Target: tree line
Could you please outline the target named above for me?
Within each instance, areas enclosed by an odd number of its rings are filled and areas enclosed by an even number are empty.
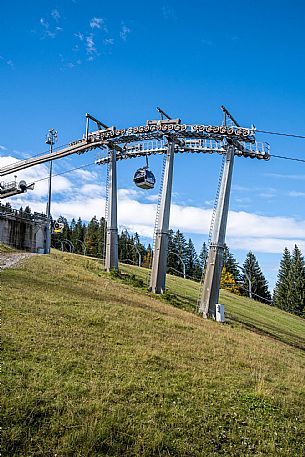
[[[221,287],[239,295],[251,296],[257,300],[274,305],[284,310],[305,317],[305,261],[301,251],[296,244],[292,252],[285,248],[280,264],[276,285],[272,297],[269,290],[267,281],[253,252],[248,252],[241,268],[226,244],[224,248],[223,265],[221,279]],[[105,218],[97,219],[95,215],[86,225],[80,217],[69,222],[66,218],[61,217],[57,220],[63,223],[64,227],[62,233],[52,235],[52,246],[95,257],[104,258],[105,254],[106,228]],[[208,257],[208,247],[204,241],[198,255],[191,237],[187,239],[180,230],[175,231],[169,230],[169,237],[167,267],[169,273],[199,281],[203,279]],[[153,251],[151,244],[145,246],[137,233],[131,234],[126,230],[122,230],[118,237],[119,262],[136,264],[149,269],[152,263]],[[31,214],[31,208],[19,209],[19,214]]]

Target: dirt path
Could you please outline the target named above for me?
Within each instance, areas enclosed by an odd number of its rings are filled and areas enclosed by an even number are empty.
[[[33,253],[28,253],[24,252],[20,253],[10,253],[6,252],[4,253],[0,253],[0,271],[4,269],[13,267],[14,266],[22,260],[37,254]]]

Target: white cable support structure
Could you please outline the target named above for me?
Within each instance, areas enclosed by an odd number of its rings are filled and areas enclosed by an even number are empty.
[[[0,168],[0,176],[4,176],[32,166],[59,159],[74,154],[82,154],[98,148],[103,151],[95,162],[99,165],[108,165],[106,216],[106,241],[105,270],[118,269],[117,189],[117,162],[122,160],[153,155],[164,155],[164,164],[162,184],[157,212],[154,237],[154,248],[149,288],[153,293],[165,293],[169,229],[169,222],[173,176],[174,157],[180,153],[190,153],[219,154],[224,156],[223,168],[213,214],[210,249],[199,307],[202,316],[215,318],[215,307],[218,302],[220,279],[232,177],[234,157],[242,157],[263,160],[270,160],[270,147],[268,143],[255,141],[256,130],[254,126],[247,128],[241,127],[226,108],[221,106],[224,116],[223,125],[189,124],[181,123],[181,119],[172,119],[161,109],[157,108],[161,116],[160,120],[149,120],[143,125],[119,129],[115,127],[109,127],[91,115],[86,114],[86,132],[82,138],[72,142],[64,148],[14,163]],[[97,125],[98,130],[89,132],[90,120]]]
[[[48,153],[13,163],[0,168],[0,176],[4,176],[36,165],[55,160],[75,154],[81,154],[97,148],[105,150],[105,156],[97,160],[96,164],[107,164],[110,159],[108,151],[112,149],[116,150],[116,160],[121,160],[155,154],[166,154],[168,138],[175,139],[175,153],[181,152],[198,153],[214,153],[225,154],[228,138],[236,144],[235,155],[240,156],[268,160],[270,156],[270,147],[267,142],[255,142],[255,129],[206,125],[179,124],[176,119],[171,122],[164,124],[165,121],[150,121],[144,126],[131,127],[127,129],[117,129],[113,127],[88,133],[84,138],[71,142],[67,147]]]

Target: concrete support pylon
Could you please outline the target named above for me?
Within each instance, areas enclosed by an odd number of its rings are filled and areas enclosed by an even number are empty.
[[[158,224],[156,232],[155,246],[154,249],[151,276],[149,290],[157,294],[165,293],[167,262],[169,231],[169,226],[170,210],[172,189],[174,154],[175,144],[172,139],[168,144],[168,148],[163,180],[162,193]]]
[[[110,271],[114,269],[118,271],[118,238],[117,215],[117,181],[116,158],[116,151],[112,149],[110,152],[109,175],[108,184],[108,216],[107,221],[106,244],[105,267],[106,271]]]
[[[210,317],[215,319],[216,315],[216,305],[219,299],[219,293],[224,247],[227,222],[229,206],[229,202],[231,186],[234,158],[234,147],[229,145],[227,150],[223,173],[215,218],[212,240],[210,247],[202,292],[200,299],[199,312],[205,317]]]

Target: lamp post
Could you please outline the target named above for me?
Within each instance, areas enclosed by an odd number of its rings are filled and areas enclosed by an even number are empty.
[[[47,228],[46,247],[45,252],[46,254],[50,254],[51,239],[51,203],[52,185],[51,180],[52,182],[52,160],[50,161],[49,174],[48,200],[46,209],[47,217]],[[55,142],[56,142],[58,137],[58,133],[54,129],[50,129],[46,136],[46,144],[50,144],[50,155],[52,154],[53,150],[53,146]]]
[[[75,251],[75,248],[73,244],[70,240],[65,239],[63,240],[69,247],[69,249],[71,253]]]
[[[141,267],[142,260],[141,255],[141,254],[137,246],[135,244],[134,246],[136,253],[137,251],[138,257],[138,266]]]
[[[83,249],[83,255],[86,256],[86,249],[87,251],[86,246],[83,241],[82,241],[78,239],[78,240],[75,241],[78,242],[82,245]]]
[[[186,279],[186,268],[185,263],[181,257],[180,255],[173,251],[168,251],[172,254],[176,255],[180,261],[181,265],[182,263],[183,273],[183,278]]]
[[[236,265],[243,273],[245,276],[248,282],[249,290],[248,288],[249,298],[252,299],[252,285],[250,277],[246,271],[245,268],[242,267],[238,265]]]

